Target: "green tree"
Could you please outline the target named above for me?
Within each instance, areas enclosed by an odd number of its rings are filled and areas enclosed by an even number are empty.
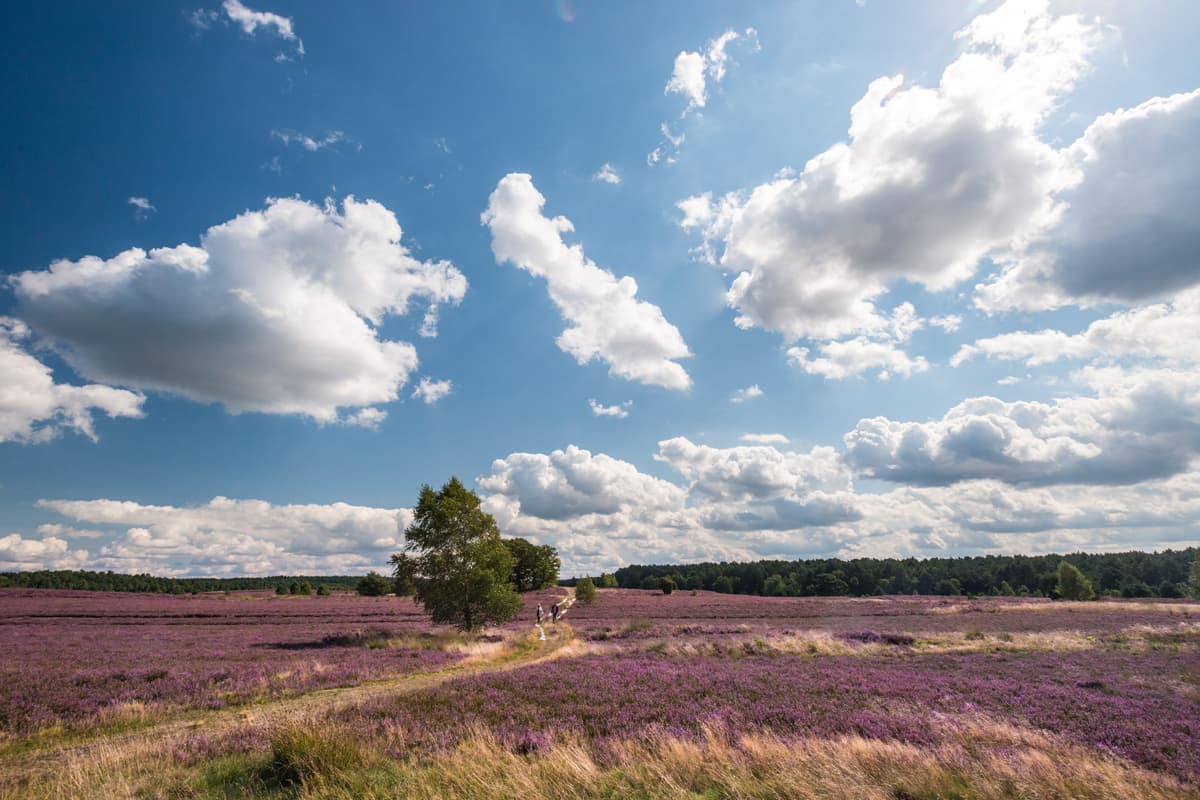
[[[619,584],[615,576],[610,573],[603,573],[600,577],[600,588],[617,588]]]
[[[359,580],[356,586],[357,593],[364,596],[383,596],[387,594],[390,588],[388,580],[377,572],[371,571],[366,576]]]
[[[1197,555],[1191,563],[1189,573],[1189,592],[1192,598],[1200,599],[1200,555]]]
[[[319,584],[315,593],[319,596],[328,596],[331,594],[330,590],[328,586],[324,584]]]
[[[555,549],[549,545],[537,546],[522,537],[502,540],[514,558],[514,566],[510,580],[519,592],[553,587],[557,582],[561,564]]]
[[[283,584],[278,584],[275,589],[275,593],[278,595],[288,595],[288,587]]]
[[[664,576],[660,582],[660,586],[662,593],[668,595],[673,593],[677,587],[676,581],[670,576]]]
[[[308,596],[312,594],[312,589],[311,584],[307,581],[302,581],[299,586],[299,593],[303,595]]]
[[[410,597],[414,595],[416,590],[415,578],[416,570],[415,559],[405,553],[393,553],[390,559],[393,569],[393,590],[397,597]]]
[[[1062,599],[1071,600],[1091,600],[1095,598],[1095,593],[1089,580],[1079,569],[1069,562],[1063,560],[1059,564],[1055,589],[1057,593]]]
[[[437,623],[455,625],[465,630],[473,630],[488,622],[502,622],[515,618],[523,603],[510,583],[514,558],[502,540],[494,518],[481,510],[479,498],[453,476],[439,491],[423,485],[414,513],[414,521],[405,532],[407,548],[417,553],[414,559],[415,595]]]
[[[577,602],[584,605],[592,603],[595,599],[596,595],[596,588],[593,580],[588,576],[577,581],[575,588],[575,598]]]
[[[769,576],[764,583],[764,594],[768,596],[783,596],[787,593],[785,580],[780,574],[776,573]]]

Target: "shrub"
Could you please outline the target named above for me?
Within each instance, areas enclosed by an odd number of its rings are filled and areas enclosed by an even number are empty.
[[[582,604],[590,604],[595,600],[596,592],[596,588],[593,581],[590,577],[586,577],[579,580],[575,587],[575,595],[576,601]]]
[[[336,781],[345,774],[365,765],[366,759],[363,750],[352,737],[297,727],[289,727],[271,735],[271,755],[263,771],[264,784],[285,787],[298,787],[318,781]]]
[[[288,595],[288,588],[285,584],[280,584],[276,586],[275,593],[278,595]]]
[[[359,580],[356,586],[356,590],[360,595],[367,596],[382,596],[386,595],[391,587],[389,581],[381,575],[371,570],[364,578]]]
[[[1064,560],[1059,564],[1055,589],[1060,598],[1067,600],[1093,600],[1096,595],[1089,580],[1079,569],[1069,562]]]
[[[603,573],[600,577],[600,588],[618,588],[618,581],[614,575],[610,573]]]
[[[660,587],[663,594],[668,595],[672,594],[676,587],[676,583],[674,579],[669,576],[664,576],[660,582]]]
[[[330,590],[328,586],[324,584],[320,584],[317,588],[316,593],[319,596],[328,596],[331,594]]]

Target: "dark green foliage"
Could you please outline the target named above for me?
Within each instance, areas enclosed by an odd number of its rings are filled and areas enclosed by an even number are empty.
[[[503,622],[514,618],[521,608],[521,600],[509,582],[515,560],[501,539],[494,517],[481,511],[479,498],[456,478],[452,478],[438,491],[423,485],[414,513],[414,522],[405,532],[408,549],[416,552],[414,575],[417,597],[436,623],[455,625],[465,630],[473,630],[489,622]]]
[[[593,581],[589,576],[581,579],[576,583],[575,590],[575,598],[578,603],[585,605],[590,604],[595,600],[596,594],[596,588]]]
[[[1198,553],[1192,561],[1190,567],[1188,580],[1189,592],[1191,598],[1200,599],[1200,553]]]
[[[1057,580],[1055,590],[1059,597],[1066,600],[1073,600],[1077,601],[1094,599],[1096,595],[1091,583],[1081,571],[1068,561],[1064,560],[1059,563],[1057,574]]]
[[[653,590],[660,589],[662,578],[653,575],[647,576],[642,580],[640,587],[645,590]]]
[[[618,588],[619,585],[616,577],[610,573],[603,573],[600,577],[600,588]]]
[[[556,584],[560,567],[560,560],[555,549],[548,545],[537,546],[522,538],[503,539],[505,546],[513,556],[514,566],[509,580],[520,592],[548,588]]]
[[[1057,592],[1059,562],[1065,560],[1079,569],[1097,593],[1115,594],[1146,590],[1166,597],[1174,585],[1185,584],[1200,598],[1200,548],[1173,551],[1031,556],[1018,555],[925,559],[823,559],[745,563],[707,563],[687,565],[632,565],[615,571],[617,584],[627,588],[658,588],[658,579],[671,575],[679,587],[729,593],[774,595],[782,591],[785,596],[840,595],[870,596],[874,595],[947,594],[1025,596],[1049,596]]]
[[[671,576],[664,576],[660,582],[660,587],[663,594],[670,595],[676,590],[676,582]]]
[[[301,590],[299,582],[293,581],[289,586],[289,594],[295,595],[300,593]]]
[[[319,584],[316,591],[317,596],[329,596],[331,592],[328,586],[324,584]]]
[[[364,596],[383,596],[387,594],[391,588],[390,583],[385,577],[376,572],[372,571],[360,580],[356,586],[357,593]]]
[[[280,576],[228,578],[176,578],[158,577],[147,574],[124,574],[118,573],[68,570],[58,571],[39,570],[30,572],[0,573],[0,587],[63,589],[174,594],[262,590],[273,590],[280,594],[287,594],[290,582],[303,580],[324,582],[333,587],[352,590],[359,576]]]
[[[298,593],[303,595],[308,596],[312,594],[312,588],[311,584],[307,581],[302,581],[299,585],[299,591]]]
[[[416,591],[416,585],[415,581],[416,569],[415,559],[405,553],[393,553],[389,561],[393,566],[393,591],[399,597],[412,597]]]

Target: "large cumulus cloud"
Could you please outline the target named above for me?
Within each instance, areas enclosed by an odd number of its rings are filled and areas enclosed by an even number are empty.
[[[971,276],[984,255],[1013,248],[1053,223],[1059,210],[1054,194],[1073,180],[1060,154],[1039,137],[1039,128],[1056,103],[1088,68],[1087,56],[1098,37],[1096,26],[1078,15],[1052,17],[1041,2],[1010,3],[973,21],[959,35],[965,50],[944,72],[937,88],[911,85],[900,75],[877,79],[850,111],[849,139],[812,158],[798,175],[787,175],[753,188],[745,199],[733,194],[716,204],[704,196],[681,201],[684,227],[700,229],[722,268],[736,273],[726,299],[739,313],[737,325],[780,331],[789,341],[804,337],[831,339],[874,332],[886,324],[874,305],[893,281],[904,280],[941,290]]]
[[[415,348],[406,342],[381,339],[377,328],[386,316],[406,314],[417,299],[435,314],[438,303],[459,303],[467,288],[466,278],[448,262],[415,260],[400,242],[402,231],[394,215],[380,203],[349,198],[340,210],[330,203],[321,206],[295,199],[272,200],[263,211],[250,211],[206,231],[198,246],[127,250],[109,259],[88,256],[77,261],[59,260],[44,270],[24,272],[12,278],[20,315],[42,336],[54,342],[75,370],[91,380],[177,394],[197,401],[222,403],[229,411],[303,414],[322,422],[335,421],[342,407],[360,407],[392,401],[418,363]]]
[[[1188,470],[1200,449],[1200,377],[1189,371],[1086,369],[1078,376],[1094,390],[1094,395],[1065,397],[1052,402],[1006,402],[993,397],[970,398],[950,409],[941,419],[928,422],[899,422],[883,417],[864,419],[844,437],[847,461],[860,475],[916,485],[944,485],[975,479],[994,479],[1017,485],[1084,484],[1128,484],[1175,475]]]
[[[142,416],[143,395],[99,384],[74,385],[55,382],[51,369],[26,351],[24,346],[30,340],[30,331],[22,321],[0,316],[0,417],[0,442],[44,443],[51,440],[65,430],[77,432],[95,441],[94,416],[97,412],[113,417],[137,418]]]

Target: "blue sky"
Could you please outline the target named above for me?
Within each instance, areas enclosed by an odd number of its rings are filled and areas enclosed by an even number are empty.
[[[0,133],[3,172],[0,316],[0,569],[83,567],[187,575],[366,571],[399,547],[419,486],[458,475],[477,489],[505,532],[558,546],[568,574],[662,560],[1028,552],[1176,547],[1193,543],[1200,510],[1200,349],[1200,196],[1200,64],[1192,47],[1200,15],[1190,4],[1093,2],[587,3],[350,5],[230,0],[224,3],[22,7],[0,34],[9,124]]]

